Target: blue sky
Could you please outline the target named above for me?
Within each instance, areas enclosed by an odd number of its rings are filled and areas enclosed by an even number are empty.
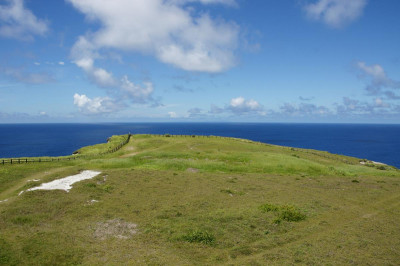
[[[184,121],[250,122],[400,123],[400,1],[394,0],[171,0],[0,0],[0,123],[39,122],[176,122]]]

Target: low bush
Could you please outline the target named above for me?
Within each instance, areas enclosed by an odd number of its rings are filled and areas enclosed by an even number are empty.
[[[208,232],[209,231],[198,230],[194,230],[185,235],[182,236],[181,239],[190,243],[200,243],[208,245],[213,245],[215,242],[215,236]]]
[[[277,216],[277,217],[274,221],[274,223],[279,224],[283,221],[292,222],[296,222],[300,221],[305,220],[306,216],[305,214],[300,211],[297,207],[290,205],[280,205],[282,206],[267,203],[260,206],[260,210],[264,212],[274,212]]]
[[[306,217],[307,216],[300,211],[300,210],[293,206],[281,206],[277,217],[281,219],[290,222],[296,222],[304,220]]]

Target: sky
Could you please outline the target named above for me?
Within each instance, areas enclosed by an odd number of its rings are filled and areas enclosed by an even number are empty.
[[[242,122],[367,123],[400,123],[400,1],[394,0],[151,0],[0,0],[0,123],[127,122]]]

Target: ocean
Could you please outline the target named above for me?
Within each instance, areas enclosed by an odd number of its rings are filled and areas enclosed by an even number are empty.
[[[385,163],[400,168],[400,125],[364,124],[300,124],[294,123],[288,124],[282,123],[105,123],[103,124],[0,124],[0,158],[44,156],[58,156],[69,155],[81,147],[106,142],[107,138],[113,135],[132,133],[155,134],[166,134],[211,135],[243,138],[278,145],[327,151],[333,153],[357,157]]]

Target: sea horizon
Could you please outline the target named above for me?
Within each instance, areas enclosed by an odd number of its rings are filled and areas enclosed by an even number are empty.
[[[325,123],[265,123],[243,122],[121,122],[104,122],[100,123],[26,123],[0,124],[0,158],[36,157],[43,156],[62,156],[69,155],[81,147],[106,142],[107,138],[113,135],[132,134],[162,134],[185,135],[210,135],[241,138],[271,144],[283,146],[318,150],[376,161],[395,166],[400,168],[400,156],[398,152],[400,148],[400,142],[397,137],[400,133],[400,124]],[[27,131],[30,137],[26,137]]]

